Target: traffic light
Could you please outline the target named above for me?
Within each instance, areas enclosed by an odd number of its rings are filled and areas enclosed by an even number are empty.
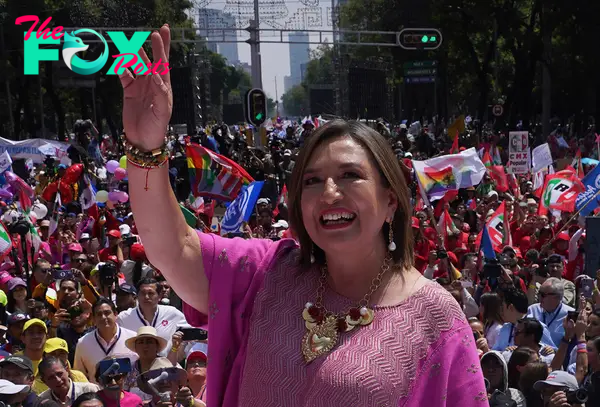
[[[267,119],[267,101],[265,93],[260,89],[255,88],[250,90],[246,93],[245,104],[246,119],[248,122],[256,127],[260,127]]]
[[[398,32],[398,43],[403,49],[410,50],[434,50],[440,47],[442,42],[442,36],[439,30],[431,28],[408,28]]]

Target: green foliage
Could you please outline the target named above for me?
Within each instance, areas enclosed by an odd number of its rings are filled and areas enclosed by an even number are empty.
[[[282,97],[283,107],[287,116],[301,116],[306,115],[307,109],[307,94],[304,85],[297,85],[288,90]]]

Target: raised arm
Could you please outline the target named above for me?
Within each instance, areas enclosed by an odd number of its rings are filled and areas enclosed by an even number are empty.
[[[158,268],[181,298],[202,313],[208,313],[208,282],[204,273],[199,238],[195,231],[188,227],[169,183],[168,163],[153,169],[143,169],[129,163],[128,170],[130,199],[138,231],[146,250],[149,261]],[[123,117],[124,129],[128,142],[141,151],[148,152],[159,149],[163,146],[166,131],[171,115],[173,102],[170,79],[170,73],[159,75],[141,75],[134,78],[133,74],[127,69],[119,76],[124,89]],[[151,36],[154,63],[167,63],[158,72],[168,67],[170,44],[170,31],[168,25],[164,25],[159,32],[153,32]],[[150,67],[150,62],[143,48],[138,52],[146,65]]]

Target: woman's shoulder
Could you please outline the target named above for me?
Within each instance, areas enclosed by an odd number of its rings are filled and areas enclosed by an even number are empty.
[[[215,266],[220,268],[228,265],[233,267],[242,268],[246,268],[251,265],[264,267],[269,265],[274,258],[279,256],[283,251],[287,251],[298,246],[296,242],[292,239],[283,239],[278,241],[274,241],[269,239],[258,239],[226,238],[210,233],[199,233],[204,265],[210,268]]]

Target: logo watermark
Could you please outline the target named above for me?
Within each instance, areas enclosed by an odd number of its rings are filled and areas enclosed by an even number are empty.
[[[84,28],[76,30],[70,33],[64,32],[64,27],[56,26],[51,30],[47,27],[53,17],[49,17],[38,27],[39,17],[34,15],[27,15],[16,18],[15,25],[31,22],[31,26],[24,34],[24,74],[29,75],[39,75],[39,62],[44,61],[59,61],[59,49],[45,47],[49,45],[59,45],[62,38],[62,57],[67,67],[77,74],[84,75],[91,75],[103,69],[109,59],[109,49],[106,39],[100,34],[92,29]],[[170,71],[169,63],[160,61],[147,66],[139,55],[139,51],[150,35],[150,31],[137,31],[128,39],[123,31],[108,31],[106,32],[120,53],[111,56],[114,60],[108,71],[107,75],[118,75],[128,68],[132,68],[135,75],[143,75],[156,74],[163,75]],[[93,35],[99,38],[104,47],[103,51],[96,60],[89,61],[81,58],[77,54],[85,51],[89,48],[79,36],[83,34]]]

